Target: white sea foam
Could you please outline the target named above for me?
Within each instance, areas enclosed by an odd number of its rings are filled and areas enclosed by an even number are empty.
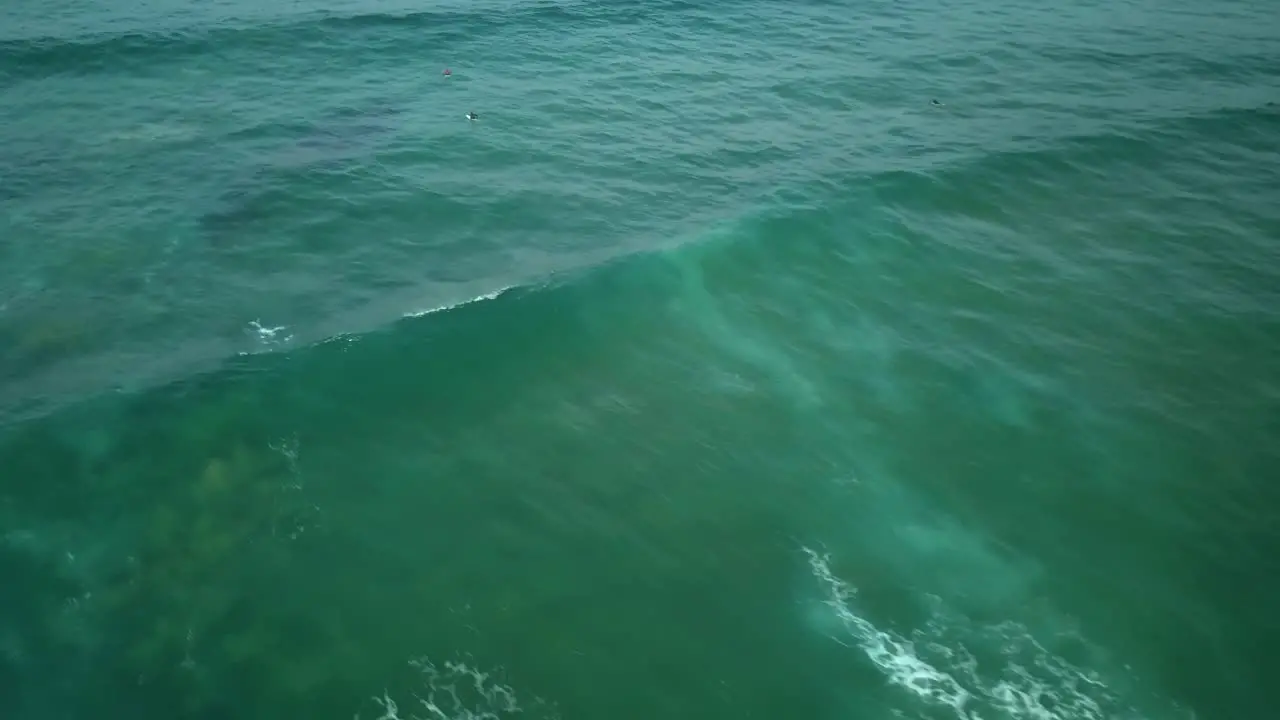
[[[381,708],[381,714],[374,720],[498,720],[519,715],[535,720],[543,718],[549,719],[558,717],[553,708],[536,698],[526,701],[521,700],[513,688],[497,680],[492,672],[483,672],[463,662],[451,661],[438,665],[426,658],[409,661],[421,674],[422,688],[412,693],[412,699],[399,702],[384,690],[383,696],[372,698]]]
[[[263,325],[260,320],[254,320],[249,323],[249,328],[254,332],[261,343],[265,345],[277,345],[286,343],[293,339],[292,334],[281,334],[288,329],[287,326],[276,326],[272,327]]]
[[[495,299],[510,290],[515,286],[506,286],[496,290],[467,299],[459,302],[449,303],[426,309],[404,313],[404,317],[418,317],[459,307],[473,303]]]
[[[960,720],[1137,720],[1151,717],[1133,708],[1092,669],[1077,667],[1044,647],[1022,624],[1012,621],[983,625],[948,609],[942,601],[935,598],[932,621],[907,636],[877,627],[873,622],[858,614],[855,588],[832,573],[827,556],[805,548],[813,574],[819,582],[823,602],[832,615],[817,626],[838,642],[861,651],[888,679],[924,705],[947,712]],[[1158,717],[1194,718],[1194,713],[1172,710]]]
[[[850,638],[835,637],[838,641],[853,640],[874,664],[883,671],[891,682],[908,690],[931,703],[947,705],[954,709],[958,717],[970,718],[965,709],[971,698],[971,693],[954,677],[918,657],[912,641],[878,629],[869,621],[854,613],[851,608],[851,601],[855,594],[854,588],[832,574],[827,557],[805,548],[813,572],[822,584],[825,596],[824,602],[830,609]]]

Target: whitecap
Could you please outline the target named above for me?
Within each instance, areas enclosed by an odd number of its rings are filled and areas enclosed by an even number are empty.
[[[831,571],[828,556],[804,547],[812,573],[820,585],[820,601],[830,614],[816,623],[811,616],[812,626],[844,645],[861,652],[895,686],[907,692],[914,701],[964,720],[1149,720],[1155,718],[1195,718],[1194,714],[1170,702],[1155,715],[1136,708],[1130,688],[1121,688],[1102,679],[1119,677],[1104,667],[1082,667],[1067,660],[1043,644],[1020,622],[1010,620],[994,623],[976,622],[933,596],[930,621],[906,635],[879,627],[857,611],[857,589]]]
[[[459,302],[449,303],[422,310],[408,312],[404,313],[403,317],[419,317],[434,313],[452,309],[477,302],[491,300],[495,299],[513,288],[515,286],[505,286],[496,290],[476,296],[470,298]]]

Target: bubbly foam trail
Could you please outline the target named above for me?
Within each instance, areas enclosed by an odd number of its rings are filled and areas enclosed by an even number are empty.
[[[1048,650],[1020,623],[1008,621],[986,626],[977,625],[962,615],[948,610],[939,600],[927,627],[913,631],[909,638],[880,628],[854,611],[856,589],[832,573],[827,556],[804,547],[811,568],[822,589],[823,601],[837,619],[834,641],[861,650],[894,686],[898,686],[929,707],[944,710],[963,720],[1152,720],[1167,718],[1194,719],[1194,713],[1176,708],[1154,717],[1131,706],[1093,670],[1079,668]]]
[[[261,344],[265,346],[282,345],[290,342],[293,338],[293,334],[281,334],[289,328],[283,325],[279,326],[267,326],[262,324],[260,320],[254,320],[249,323],[249,327],[255,334]]]
[[[438,666],[426,658],[409,661],[420,672],[423,686],[421,691],[413,693],[413,701],[405,709],[385,690],[382,696],[372,698],[381,707],[381,714],[373,720],[498,720],[518,715],[535,719],[544,718],[550,720],[559,716],[539,698],[530,699],[527,706],[521,704],[514,689],[496,680],[492,675],[458,661],[448,661]],[[416,705],[419,712],[409,709]]]

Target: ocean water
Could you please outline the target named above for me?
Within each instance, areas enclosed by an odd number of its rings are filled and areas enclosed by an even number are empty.
[[[10,0],[0,7],[0,717],[14,720],[612,718],[874,720],[1252,720],[1274,716],[1280,603],[1280,17],[1267,0],[1061,3],[909,0],[501,0],[151,0]]]

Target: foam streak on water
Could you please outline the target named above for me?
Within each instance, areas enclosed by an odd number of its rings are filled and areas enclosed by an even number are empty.
[[[475,669],[460,661],[448,661],[439,666],[423,657],[409,662],[421,675],[422,687],[413,691],[412,698],[417,710],[401,710],[399,704],[386,693],[372,699],[382,710],[376,720],[497,720],[517,716],[541,718],[555,718],[542,701],[535,699],[530,707],[522,707],[513,689],[493,680],[489,674]]]
[[[824,602],[841,623],[844,631],[832,637],[839,642],[848,642],[860,649],[891,683],[925,701],[929,705],[948,709],[959,720],[1003,719],[1014,720],[1100,720],[1104,718],[1149,718],[1125,703],[1091,669],[1077,668],[1045,648],[1020,624],[1010,620],[987,627],[974,627],[968,619],[947,610],[942,600],[936,600],[937,614],[908,637],[880,629],[856,612],[856,591],[830,571],[829,558],[805,547],[811,567],[825,597]],[[1190,714],[1178,713],[1161,717],[1195,717]],[[981,663],[974,652],[985,655]]]

